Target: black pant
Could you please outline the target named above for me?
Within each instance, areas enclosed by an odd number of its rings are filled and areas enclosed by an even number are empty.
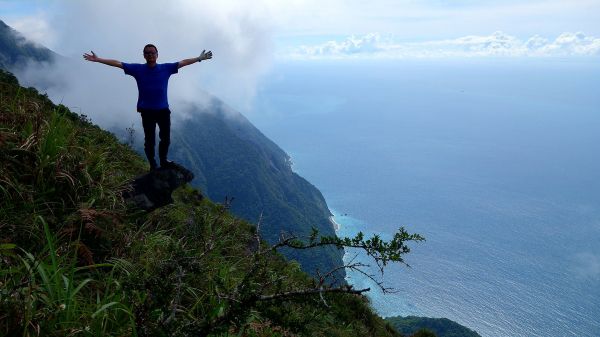
[[[144,147],[145,153],[152,168],[156,166],[155,155],[155,132],[156,126],[158,123],[159,131],[159,136],[160,140],[159,145],[159,158],[162,163],[166,162],[167,158],[168,150],[170,143],[170,109],[153,110],[149,110],[147,109],[141,110],[142,123],[144,131],[145,139]]]

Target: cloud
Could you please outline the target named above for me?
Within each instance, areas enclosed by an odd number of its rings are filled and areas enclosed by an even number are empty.
[[[272,61],[272,32],[268,8],[258,4],[234,1],[204,2],[189,0],[172,1],[168,3],[138,0],[125,2],[116,0],[96,1],[71,1],[63,0],[55,2],[42,14],[10,20],[9,24],[19,26],[27,37],[46,44],[54,50],[68,58],[51,67],[33,64],[17,74],[26,85],[38,86],[41,82],[52,99],[77,108],[105,127],[118,126],[123,129],[140,118],[135,111],[137,95],[136,85],[133,78],[124,75],[122,70],[104,65],[84,61],[81,54],[93,50],[101,57],[115,59],[125,62],[145,62],[142,56],[142,47],[151,42],[159,47],[159,62],[174,62],[198,56],[204,49],[213,51],[214,59],[188,66],[172,77],[169,84],[169,101],[174,109],[174,119],[178,116],[176,109],[178,102],[194,102],[202,105],[207,99],[207,92],[216,96],[242,112],[250,106],[261,79],[267,72]],[[35,26],[28,26],[28,22],[35,22]]]
[[[383,38],[377,33],[368,34],[362,37],[353,36],[341,41],[330,41],[315,45],[305,45],[285,51],[278,56],[283,58],[304,59],[339,58],[410,58],[477,57],[559,57],[582,56],[600,56],[600,38],[588,36],[580,32],[576,33],[562,33],[556,39],[552,40],[537,35],[525,40],[498,31],[488,36],[474,35],[451,39],[416,42],[398,42],[392,37]]]
[[[321,45],[311,46],[304,46],[300,47],[302,53],[315,56],[321,56],[334,55],[336,56],[376,53],[381,50],[379,46],[381,38],[379,34],[375,33],[373,34],[368,34],[360,38],[352,36],[339,43],[335,41],[329,41]]]
[[[562,33],[554,42],[538,48],[543,54],[557,55],[561,56],[578,55],[600,55],[600,39],[587,36],[579,31],[578,33]]]
[[[53,34],[51,28],[50,30],[48,19],[46,15],[42,13],[38,13],[31,16],[23,17],[9,21],[10,26],[24,36],[28,41],[48,47],[49,46],[54,46],[56,42],[56,38]]]
[[[138,123],[139,116],[135,108],[137,97],[137,92],[134,81],[128,79],[117,68],[106,69],[90,64],[85,64],[81,62],[74,62],[70,59],[59,58],[53,64],[30,62],[27,66],[13,71],[24,86],[33,86],[44,92],[56,103],[64,104],[76,113],[87,115],[95,123],[110,129],[124,130],[125,128]]]

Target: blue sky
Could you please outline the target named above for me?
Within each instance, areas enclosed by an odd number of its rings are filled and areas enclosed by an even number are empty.
[[[350,0],[340,1],[336,0],[322,1],[305,0],[291,2],[299,5],[294,6],[284,1],[286,9],[278,11],[283,17],[279,32],[283,35],[367,34],[376,32],[394,34],[408,40],[432,40],[458,37],[468,35],[481,35],[500,30],[519,36],[544,35],[558,35],[566,31],[583,31],[589,34],[598,35],[600,28],[598,23],[600,16],[600,2],[587,0],[479,1],[444,1],[384,0],[372,1]]]

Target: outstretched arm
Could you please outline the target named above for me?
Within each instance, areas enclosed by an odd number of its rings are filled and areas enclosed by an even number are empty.
[[[117,60],[109,59],[104,59],[99,57],[92,51],[91,50],[91,54],[85,53],[83,56],[85,60],[93,62],[97,62],[105,64],[110,66],[117,67],[122,69],[123,67],[122,62]]]
[[[205,52],[207,51],[203,50],[200,56],[198,57],[186,59],[183,60],[178,62],[178,68],[180,68],[197,62],[201,62],[203,60],[207,60],[212,58],[212,51]]]

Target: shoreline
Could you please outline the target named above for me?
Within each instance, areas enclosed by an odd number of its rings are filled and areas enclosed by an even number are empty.
[[[340,224],[335,221],[335,215],[332,215],[328,217],[330,222],[333,226],[336,233],[340,230],[341,226]],[[330,211],[330,213],[331,213],[333,214],[334,213]]]

